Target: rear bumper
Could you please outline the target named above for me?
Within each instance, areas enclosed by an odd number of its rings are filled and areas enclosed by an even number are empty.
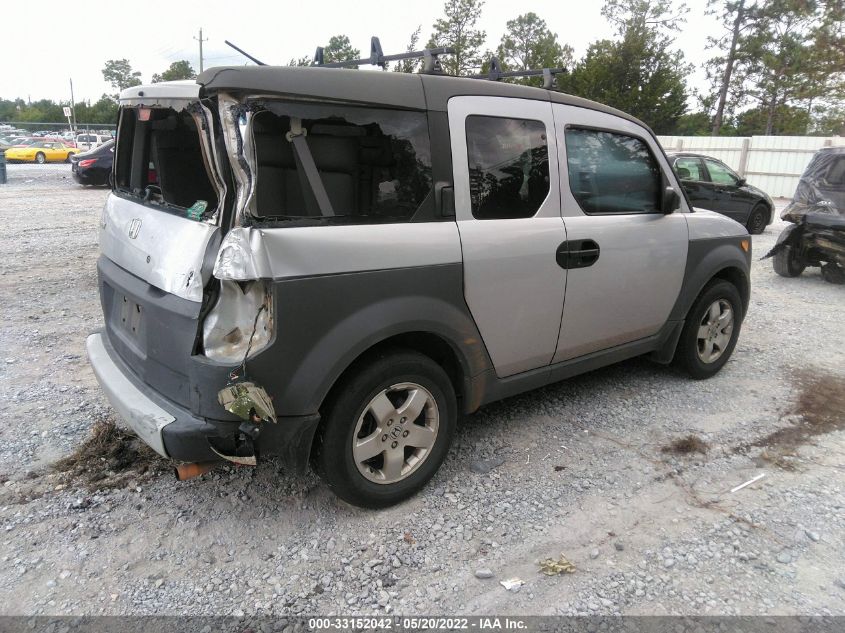
[[[179,461],[193,462],[214,461],[221,459],[210,448],[208,438],[229,438],[238,433],[239,422],[203,419],[167,400],[142,383],[126,366],[114,350],[103,332],[95,332],[87,338],[86,345],[90,362],[96,377],[107,398],[120,417],[135,431],[137,435],[161,455]],[[299,472],[303,471],[308,463],[312,441],[320,418],[319,413],[306,416],[280,417],[277,424],[269,423],[263,426],[256,443],[258,455],[278,455],[286,467]]]

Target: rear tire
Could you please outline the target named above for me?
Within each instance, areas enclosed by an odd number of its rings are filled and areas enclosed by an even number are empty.
[[[674,362],[694,379],[706,379],[716,374],[727,362],[731,356],[738,338],[743,317],[743,305],[737,288],[730,282],[715,278],[706,285],[688,313],[676,350]]]
[[[752,210],[749,216],[746,226],[749,233],[755,235],[763,233],[767,224],[769,212],[766,206],[762,204],[757,204]]]
[[[800,276],[805,269],[806,265],[796,253],[792,246],[786,246],[777,252],[773,257],[773,266],[775,273],[783,277],[792,278]]]
[[[324,424],[317,442],[314,461],[318,473],[337,496],[353,505],[371,508],[383,508],[397,503],[413,495],[429,481],[445,459],[456,426],[457,404],[453,387],[445,371],[428,357],[412,351],[392,350],[380,353],[345,377],[324,408]]]
[[[44,153],[40,152],[38,152],[35,157],[35,162],[38,164],[42,164],[46,163],[46,157]]]

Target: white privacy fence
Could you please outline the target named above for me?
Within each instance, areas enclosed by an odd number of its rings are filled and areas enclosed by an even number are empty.
[[[658,140],[666,151],[687,151],[709,155],[722,161],[754,185],[765,191],[773,197],[792,198],[800,176],[816,150],[829,146],[845,146],[845,137],[771,136],[732,137],[666,136],[659,136]]]

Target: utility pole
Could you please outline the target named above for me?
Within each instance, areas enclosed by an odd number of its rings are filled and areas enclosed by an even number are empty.
[[[208,40],[208,38],[203,39],[203,32],[201,27],[199,30],[199,38],[195,37],[193,38],[199,42],[199,72],[202,73],[204,69],[203,48],[203,42]]]
[[[73,89],[72,78],[69,79],[70,84],[71,104],[70,102],[72,117],[71,132],[74,134],[77,126],[76,124],[75,111],[75,102],[74,98]]]

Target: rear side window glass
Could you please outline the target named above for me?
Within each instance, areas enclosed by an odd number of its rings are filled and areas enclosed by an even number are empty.
[[[840,158],[833,163],[830,168],[825,179],[828,184],[841,186],[845,185],[845,156],[844,158]]]
[[[661,171],[645,142],[638,138],[620,133],[589,129],[567,128],[565,135],[570,189],[583,211],[588,214],[613,214],[658,213],[660,208]]]
[[[275,102],[265,102],[255,116],[252,127],[257,163],[257,214],[266,220],[352,224],[389,223],[406,222],[417,216],[428,217],[425,207],[433,207],[432,194],[431,156],[427,117],[424,112]],[[299,152],[292,143],[292,128],[303,131],[305,144],[317,170],[320,181],[330,202],[333,216],[323,216],[312,193],[314,185],[308,177]]]
[[[717,184],[732,185],[737,185],[737,176],[732,173],[727,167],[720,163],[712,160],[706,160],[707,168],[712,182]]]
[[[678,158],[675,163],[675,168],[679,178],[683,180],[701,181],[705,181],[702,165],[699,159],[691,158]]]
[[[541,121],[523,119],[481,116],[469,116],[466,120],[466,133],[472,213],[476,219],[501,219],[528,218],[536,214],[549,192],[549,172],[548,149],[545,125]]]

